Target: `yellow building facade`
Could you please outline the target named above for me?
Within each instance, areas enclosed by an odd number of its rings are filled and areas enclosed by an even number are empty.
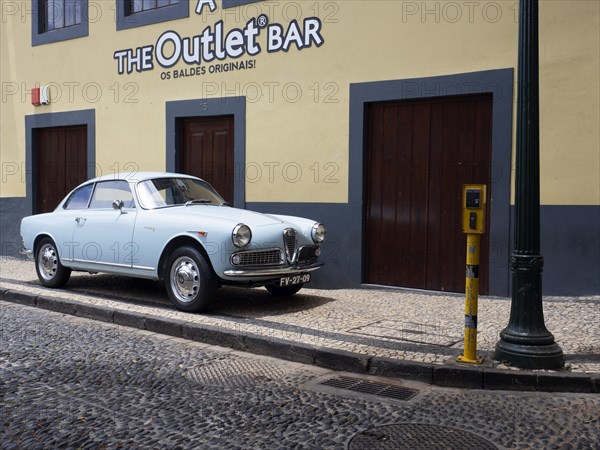
[[[484,292],[501,296],[509,294],[518,42],[518,1],[414,2],[410,1],[44,0],[20,1],[1,0],[1,162],[2,254],[18,255],[20,217],[47,210],[81,179],[115,172],[186,171],[207,179],[227,195],[236,207],[310,217],[328,224],[329,236],[324,252],[326,267],[315,278],[315,286],[331,288],[372,284],[458,292],[464,276],[464,243],[459,214],[462,183],[487,183],[489,214],[482,258]],[[544,291],[551,294],[600,294],[600,3],[596,1],[540,1],[540,121],[542,252],[545,259]],[[40,87],[43,102],[31,94]]]

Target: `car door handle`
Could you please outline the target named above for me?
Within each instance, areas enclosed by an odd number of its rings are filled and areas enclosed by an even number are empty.
[[[78,217],[74,220],[79,224],[81,224],[85,223],[86,219],[82,217]]]

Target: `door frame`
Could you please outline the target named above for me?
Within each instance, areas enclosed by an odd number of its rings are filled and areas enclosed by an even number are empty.
[[[95,109],[52,113],[37,114],[25,116],[25,126],[26,158],[25,163],[26,201],[31,209],[31,213],[35,213],[37,201],[36,197],[39,169],[37,166],[37,153],[36,130],[42,128],[66,127],[71,126],[86,126],[87,132],[87,178],[90,179],[96,177],[96,158],[95,137],[96,133],[95,118]]]
[[[197,117],[224,116],[233,115],[234,131],[234,207],[245,208],[245,190],[246,144],[246,97],[230,97],[174,101],[166,101],[166,171],[175,173],[177,166],[177,161],[181,151],[181,141],[179,133],[178,119]]]
[[[356,83],[350,85],[349,143],[349,180],[348,197],[351,217],[361,218],[348,222],[349,234],[362,237],[364,232],[363,189],[364,184],[365,120],[365,104],[373,102],[404,100],[411,100],[467,94],[488,93],[493,94],[492,129],[492,156],[490,218],[489,230],[490,236],[489,278],[489,295],[509,296],[510,272],[511,210],[510,206],[511,186],[511,165],[513,114],[513,89],[514,69],[508,68],[478,72],[432,77],[374,82]],[[349,259],[355,261],[350,277],[358,284],[363,283],[363,247],[358,243],[354,248],[348,249]]]

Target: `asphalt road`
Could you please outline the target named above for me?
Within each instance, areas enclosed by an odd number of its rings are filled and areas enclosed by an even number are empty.
[[[33,308],[0,301],[0,448],[71,448],[75,449],[120,448],[303,448],[320,449],[354,448],[466,449],[473,448],[522,449],[600,449],[600,396],[596,394],[563,394],[445,389],[418,383],[336,373],[324,369],[244,353]],[[372,394],[328,386],[332,379],[334,384],[354,384],[355,389],[380,393]],[[382,396],[386,393],[413,398],[406,400]]]

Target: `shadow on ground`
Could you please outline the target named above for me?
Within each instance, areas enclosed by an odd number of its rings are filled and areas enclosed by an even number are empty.
[[[227,314],[244,315],[250,315],[256,318],[267,316],[273,316],[297,313],[310,310],[334,301],[336,300],[323,295],[314,295],[314,290],[309,294],[303,294],[302,290],[298,293],[292,296],[286,297],[277,297],[272,295],[264,288],[252,288],[252,289],[233,287],[224,287],[219,289],[217,299],[211,311]],[[320,291],[324,293],[327,291]]]
[[[336,300],[322,295],[304,294],[301,290],[298,294],[288,297],[275,297],[264,288],[246,288],[225,286],[219,289],[214,303],[206,313],[212,313],[243,316],[250,316],[256,318],[297,313],[315,308]],[[106,274],[85,274],[79,273],[73,275],[63,290],[71,293],[102,297],[112,300],[163,307],[167,309],[175,309],[169,299],[165,288],[162,282],[151,280]],[[38,279],[28,281],[28,284],[39,285]]]

